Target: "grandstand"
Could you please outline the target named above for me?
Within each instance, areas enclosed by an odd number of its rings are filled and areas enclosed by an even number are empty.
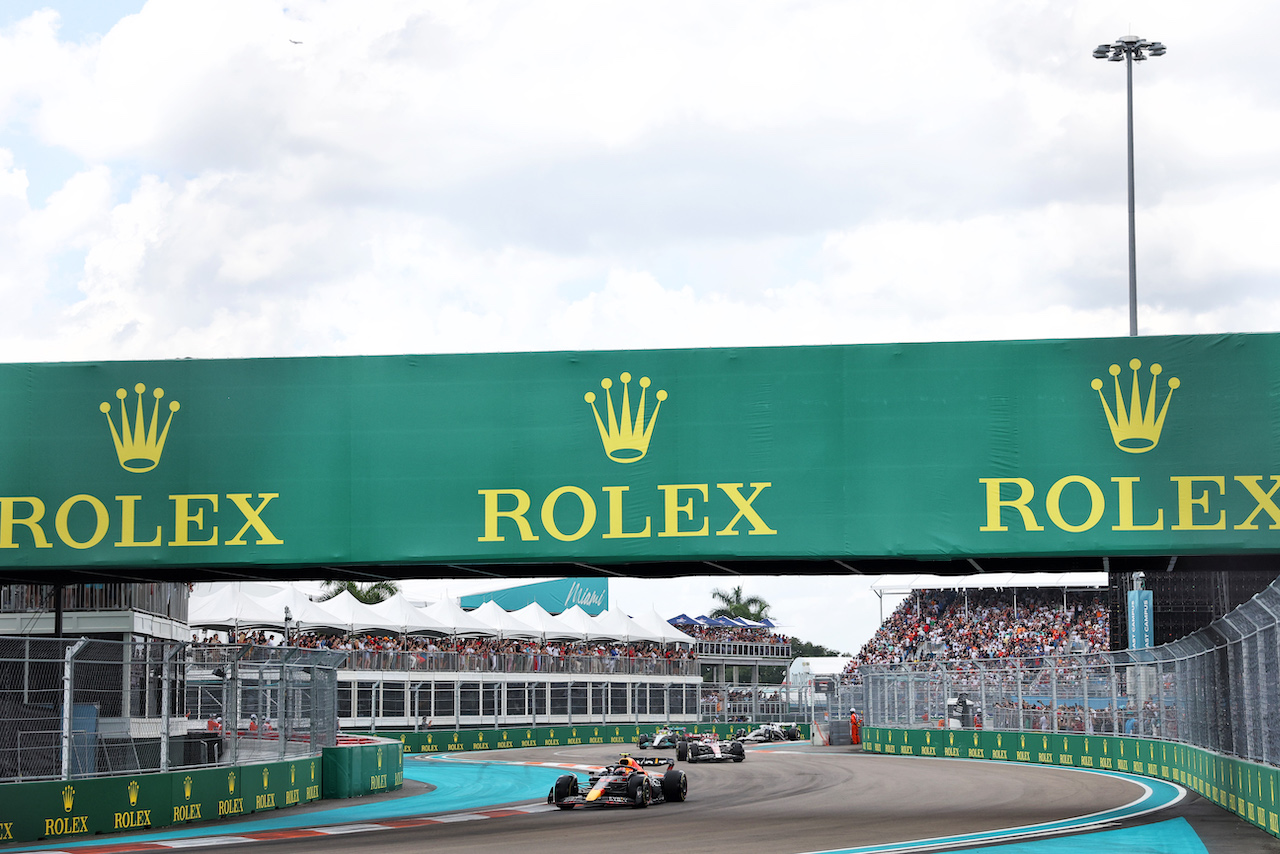
[[[847,684],[857,684],[857,668],[865,664],[894,664],[914,661],[1022,657],[1094,652],[1109,649],[1111,635],[1106,573],[1067,573],[1063,574],[990,574],[962,577],[917,576],[881,577],[871,587],[882,599],[885,594],[905,595],[900,603],[845,667],[841,679]]]
[[[739,619],[636,614],[634,620],[613,603],[593,617],[576,604],[553,615],[538,602],[563,608],[567,598],[554,605],[547,594],[576,589],[571,583],[544,582],[503,591],[511,605],[530,602],[519,610],[507,611],[489,593],[463,599],[482,605],[468,611],[449,598],[420,609],[401,596],[367,607],[344,595],[314,603],[294,587],[286,590],[265,585],[202,585],[191,604],[192,643],[198,646],[240,643],[275,645],[289,646],[344,653],[337,677],[337,713],[342,729],[414,729],[583,723],[658,722],[697,723],[700,719],[785,720],[791,711],[774,686],[761,685],[761,666],[785,666],[791,655],[790,639],[768,624]],[[218,705],[212,691],[191,691],[199,704],[190,711],[203,716]],[[594,590],[600,603],[609,602],[606,583]]]

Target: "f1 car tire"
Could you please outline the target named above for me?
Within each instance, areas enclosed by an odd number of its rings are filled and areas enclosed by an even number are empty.
[[[745,749],[743,744],[738,741],[733,741],[728,750],[734,762],[742,762],[745,758]]]
[[[634,808],[643,808],[649,805],[652,795],[648,775],[642,774],[634,774],[628,780],[628,798]]]
[[[795,727],[792,727],[786,730],[786,735],[787,739],[792,741],[800,739],[801,733],[799,729]]]
[[[562,803],[564,800],[578,792],[578,779],[576,775],[562,775],[557,778],[553,791],[553,802],[559,809],[566,810],[572,809],[574,805]]]
[[[687,777],[683,771],[676,769],[670,769],[664,775],[661,782],[664,799],[671,802],[682,802],[686,800],[687,794]]]
[[[700,747],[695,746],[688,749],[687,760],[690,763],[698,763],[700,756]]]
[[[688,741],[681,741],[677,743],[676,754],[677,761],[688,761],[689,757]]]

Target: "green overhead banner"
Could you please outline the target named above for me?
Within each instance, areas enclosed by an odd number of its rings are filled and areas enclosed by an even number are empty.
[[[1280,334],[775,348],[0,365],[0,567],[172,567],[646,562],[784,558],[1273,553],[1280,544],[1280,416]]]

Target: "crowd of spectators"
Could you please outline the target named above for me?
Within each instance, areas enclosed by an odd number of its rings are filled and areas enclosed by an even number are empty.
[[[605,640],[537,640],[490,638],[434,638],[422,635],[373,635],[365,634],[325,635],[318,632],[300,631],[289,636],[289,646],[305,649],[331,649],[349,653],[348,666],[369,668],[387,665],[391,654],[397,654],[396,667],[424,668],[444,670],[460,664],[492,671],[520,670],[529,672],[562,670],[564,662],[582,663],[584,670],[603,673],[621,669],[624,661],[631,672],[646,663],[695,661],[699,654],[687,644],[661,644],[638,641],[627,643]],[[278,647],[284,643],[282,636],[266,631],[227,632],[227,639],[216,632],[190,636],[193,644],[255,644],[264,647]]]
[[[680,624],[675,627],[688,635],[702,641],[713,642],[731,642],[785,645],[790,642],[790,638],[765,627],[726,627]]]
[[[1049,588],[1022,588],[1015,590],[990,590],[974,591],[934,590],[919,591],[905,598],[845,668],[843,681],[857,682],[856,669],[865,664],[889,664],[936,659],[943,660],[1009,658],[1038,658],[1049,655],[1094,652],[1109,649],[1109,616],[1100,592],[1067,593]]]
[[[1118,709],[1107,702],[1103,705],[1086,708],[1080,703],[1065,703],[1055,707],[1053,703],[1045,701],[1034,702],[1024,700],[1020,707],[1016,700],[1001,698],[991,709],[991,726],[996,729],[1019,729],[1033,731],[1073,732],[1087,734],[1118,734],[1160,737],[1164,730],[1172,731],[1176,730],[1176,716],[1167,709],[1162,711],[1153,699],[1149,698],[1140,704],[1131,699],[1122,700]]]
[[[700,698],[700,712],[715,722],[734,722],[756,720],[761,714],[777,716],[789,708],[784,695],[778,687],[762,686],[744,687],[726,687],[703,691]]]
[[[552,658],[591,657],[609,659],[692,660],[697,658],[697,649],[687,644],[661,644],[646,642],[624,643],[606,640],[584,641],[548,641],[483,637],[435,637],[415,635],[379,635],[363,633],[332,635],[300,630],[290,635],[289,645],[302,648],[338,650],[363,653],[386,652],[421,654],[424,658],[439,653],[497,657],[502,655],[547,656]],[[767,628],[682,626],[681,630],[703,643],[746,643],[785,647],[791,639]],[[278,633],[260,630],[219,633],[207,631],[192,635],[192,644],[253,644],[263,646],[281,646],[285,639]]]

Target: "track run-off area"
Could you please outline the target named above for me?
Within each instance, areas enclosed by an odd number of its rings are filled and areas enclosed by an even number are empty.
[[[618,751],[598,746],[509,750],[499,754],[405,755],[405,786],[400,792],[353,801],[328,802],[273,814],[150,833],[98,837],[73,844],[28,845],[0,850],[20,851],[117,852],[229,849],[290,854],[360,851],[364,854],[515,851],[519,854],[557,854],[635,849],[736,854],[782,854],[999,850],[1003,854],[1078,854],[1101,851],[1159,854],[1280,852],[1280,842],[1179,786],[1139,776],[1010,763],[865,754],[855,748],[781,744],[750,748],[745,762],[678,764],[689,776],[689,800],[641,809],[580,807],[563,811],[545,804],[546,794],[560,773],[579,773],[617,759]]]

